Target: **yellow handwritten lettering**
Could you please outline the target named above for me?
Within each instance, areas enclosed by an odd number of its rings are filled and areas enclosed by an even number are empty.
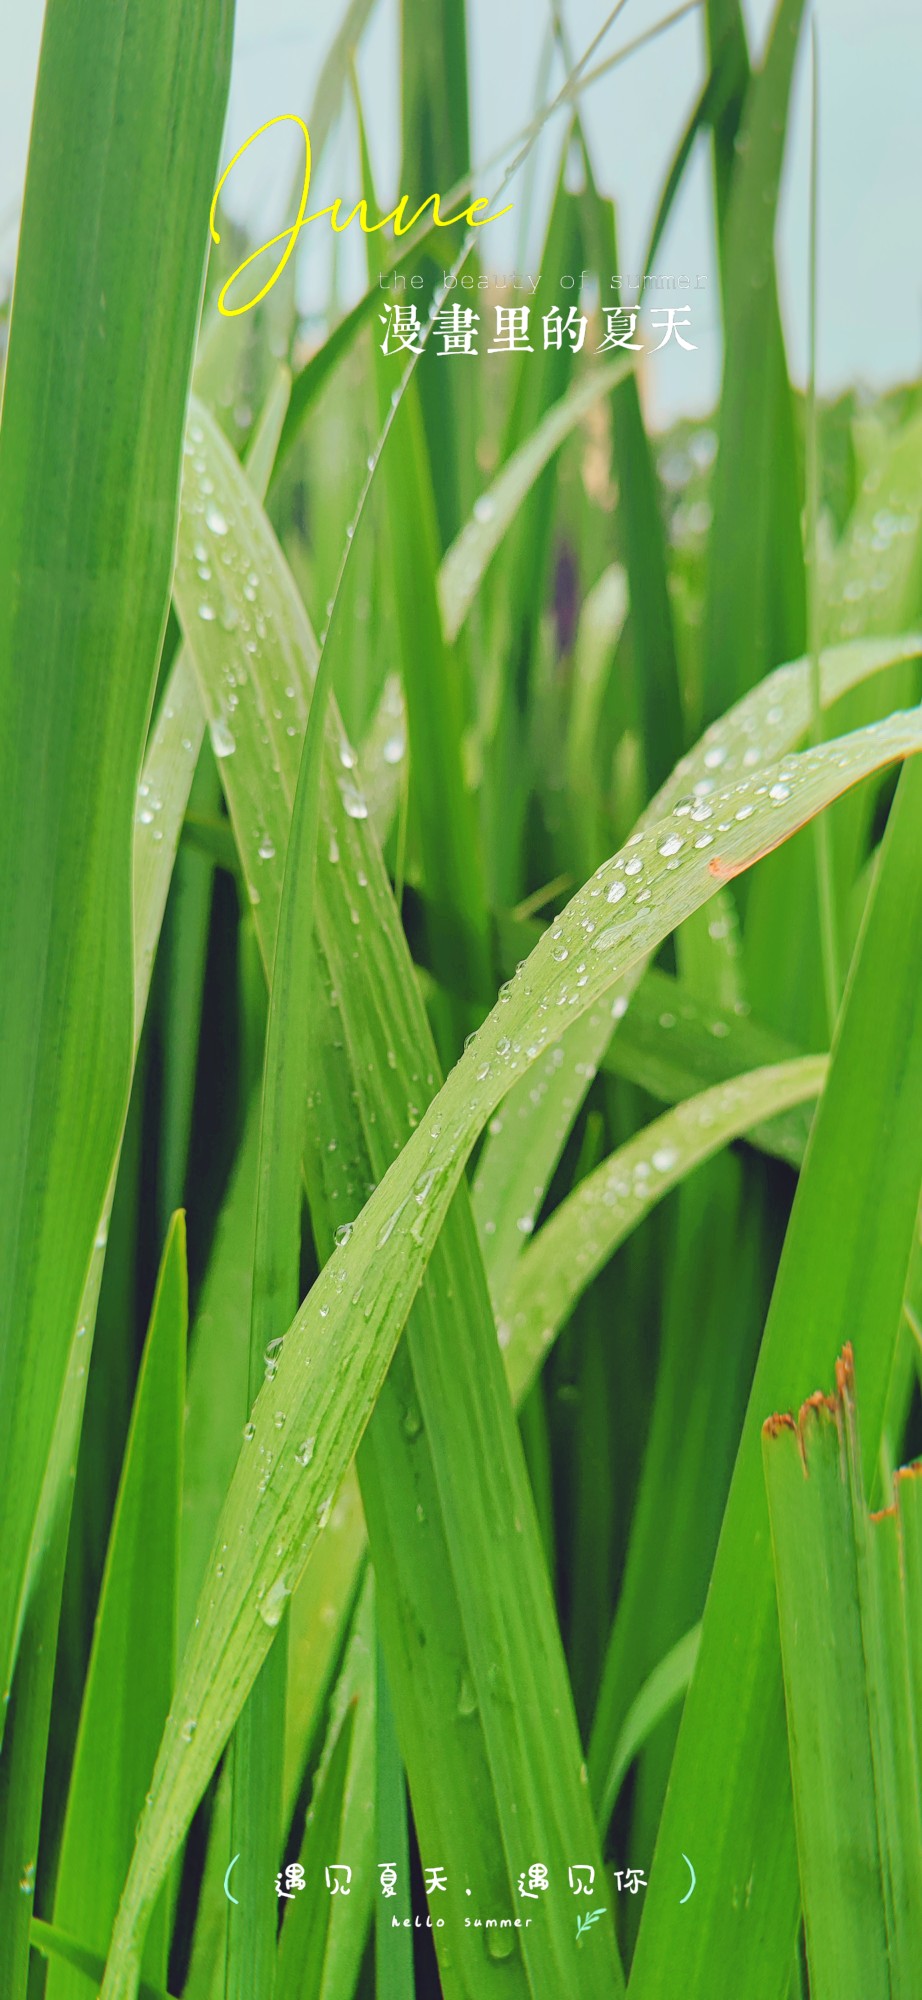
[[[303,134],[305,150],[305,168],[298,213],[294,224],[266,242],[244,259],[224,284],[218,298],[218,310],[225,317],[240,316],[259,303],[267,294],[279,277],[293,251],[298,233],[304,221],[311,175],[311,150],[308,126],[297,114],[280,114],[256,130],[235,153],[216,188],[211,208],[210,223],[212,239],[217,245],[220,241],[220,235],[214,223],[218,199],[232,169],[252,144],[273,126],[286,122],[294,122]],[[227,293],[238,277],[267,250],[279,243],[286,243],[286,247],[274,270],[260,291],[243,305],[230,307],[225,304]]]
[[[339,233],[345,231],[357,216],[361,230],[367,235],[378,232],[396,219],[401,212],[401,208],[397,208],[373,223],[368,222],[367,202],[363,198],[354,206],[343,223],[338,220],[341,202],[337,197],[331,212],[332,227]]]
[[[394,221],[394,233],[395,237],[408,233],[424,213],[427,208],[432,207],[432,222],[437,227],[447,226],[440,213],[440,196],[436,192],[425,199],[408,221],[404,221],[404,213],[409,199],[407,195],[402,196],[399,206],[399,212]]]
[[[466,220],[471,227],[482,227],[511,211],[514,204],[510,203],[504,208],[494,214],[484,216],[478,219],[476,215],[476,210],[489,207],[489,197],[481,197],[474,201],[464,213],[463,218],[457,218]]]
[[[236,268],[222,286],[218,299],[218,310],[225,317],[241,316],[263,300],[281,274],[293,252],[300,230],[309,223],[329,215],[333,231],[342,234],[357,217],[363,234],[370,235],[392,224],[395,238],[405,236],[431,207],[433,227],[445,228],[464,221],[471,227],[481,227],[511,211],[512,202],[494,215],[479,215],[478,211],[489,208],[489,198],[480,197],[455,216],[441,216],[439,193],[433,193],[424,200],[409,219],[405,220],[409,199],[404,193],[394,209],[375,222],[369,222],[367,204],[364,198],[356,203],[343,222],[340,218],[342,202],[339,196],[328,206],[310,215],[306,213],[311,174],[311,143],[307,125],[297,114],[285,113],[266,121],[238,149],[225,169],[215,190],[210,213],[210,228],[213,241],[219,245],[221,238],[215,220],[219,197],[233,169],[252,144],[275,125],[293,122],[303,135],[305,155],[304,173],[298,210],[294,222],[251,252]],[[269,277],[258,292],[243,304],[232,306],[225,303],[230,289],[248,268],[278,244],[285,247]]]

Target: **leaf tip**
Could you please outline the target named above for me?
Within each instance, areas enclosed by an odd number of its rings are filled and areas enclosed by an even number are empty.
[[[762,1437],[767,1440],[772,1440],[776,1438],[785,1430],[792,1430],[796,1431],[797,1427],[793,1416],[788,1412],[779,1412],[771,1415],[762,1423]]]

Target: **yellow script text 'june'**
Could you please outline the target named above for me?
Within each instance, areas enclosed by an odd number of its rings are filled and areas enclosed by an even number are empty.
[[[438,192],[428,196],[407,220],[406,213],[409,197],[403,194],[394,210],[374,223],[369,223],[365,199],[356,203],[344,220],[340,220],[341,200],[338,196],[331,205],[310,215],[306,215],[311,173],[311,144],[307,124],[296,114],[281,114],[257,128],[236,152],[222,175],[214,194],[210,215],[211,236],[216,245],[221,240],[215,221],[218,199],[232,170],[251,145],[273,126],[287,122],[297,124],[303,136],[305,153],[304,173],[297,216],[291,225],[262,244],[241,262],[224,284],[218,298],[218,311],[225,317],[240,316],[253,308],[266,296],[281,274],[294,248],[299,231],[305,225],[329,215],[333,230],[341,234],[357,216],[363,233],[372,234],[392,223],[395,237],[405,236],[431,205],[433,225],[444,228],[465,221],[470,227],[482,227],[509,211],[513,203],[493,215],[481,215],[477,212],[489,207],[489,197],[480,197],[454,216],[443,217],[440,212],[440,197]],[[229,306],[226,302],[228,291],[247,268],[276,245],[284,246],[273,271],[261,289],[243,305]]]

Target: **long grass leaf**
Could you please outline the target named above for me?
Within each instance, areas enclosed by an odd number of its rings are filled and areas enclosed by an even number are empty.
[[[769,1419],[763,1429],[763,1452],[777,1590],[797,1833],[811,1983],[817,1999],[887,2000],[891,1993],[861,1614],[858,1563],[844,1430],[848,1420],[842,1399],[815,1395],[802,1406],[797,1421],[788,1416]]]
[[[0,1762],[0,1856],[6,1859],[2,1880],[33,1886],[62,1580],[88,1370],[116,1176],[117,1153],[94,1240],[92,1257],[81,1301],[30,1550],[31,1593],[23,1634],[23,1667],[13,1696],[10,1753]],[[201,707],[186,657],[181,653],[171,674],[152,735],[140,785],[134,831],[134,1047],[136,1053],[147,1002],[151,972],[185,808],[204,729]],[[24,1977],[28,1945],[28,1906],[18,1892],[7,1921],[0,1925],[0,1967],[11,1993],[19,1992],[18,1979]]]
[[[695,1625],[677,1642],[651,1672],[627,1713],[604,1784],[600,1816],[604,1824],[609,1820],[618,1792],[629,1767],[658,1723],[683,1697],[691,1680],[700,1647],[700,1625]]]
[[[797,1051],[751,1015],[707,1004],[671,976],[651,966],[639,984],[626,1014],[609,1044],[603,1060],[606,1069],[637,1084],[656,1098],[674,1104],[713,1084],[756,1069],[793,1060]],[[745,1135],[752,1144],[798,1167],[802,1162],[813,1114],[795,1109],[755,1123]]]
[[[778,0],[764,64],[750,79],[732,179],[722,254],[726,349],[719,424],[720,444],[713,485],[714,520],[709,542],[710,571],[704,646],[704,720],[710,720],[779,659],[787,657],[804,642],[805,600],[800,524],[801,495],[796,462],[792,407],[774,276],[774,224],[784,152],[787,106],[804,0]]]
[[[194,221],[213,172],[230,60],[229,8],[214,5],[194,20],[183,6],[122,50],[123,7],[94,32],[81,10],[50,8],[46,23],[17,286],[17,328],[7,367],[3,417],[4,565],[12,555],[19,583],[4,591],[4,743],[11,760],[8,831],[29,865],[16,865],[8,938],[22,975],[5,987],[11,1013],[2,1041],[13,1071],[3,1087],[11,1140],[4,1155],[17,1186],[16,1206],[3,1212],[26,1248],[32,1274],[16,1305],[17,1339],[3,1342],[6,1369],[32,1368],[30,1313],[39,1315],[38,1406],[7,1382],[3,1408],[17,1424],[30,1464],[5,1492],[20,1521],[4,1528],[4,1676],[8,1671],[21,1553],[31,1536],[26,1675],[3,1779],[3,1879],[11,1894],[0,1921],[0,1985],[18,1996],[25,1963],[58,1614],[79,1426],[111,1194],[109,1170],[125,1107],[132,1033],[130,964],[127,958],[134,788],[166,606],[182,420],[204,255]],[[137,362],[111,393],[107,310],[145,318]],[[61,134],[78,130],[68,103],[85,103],[88,89],[103,110],[92,137],[62,168]],[[74,769],[83,776],[72,810],[46,820],[46,834],[27,832],[39,799],[64,799]],[[64,287],[70,333],[63,350],[47,307],[46,282]],[[46,1463],[68,1341],[71,1347],[51,1462]],[[37,659],[40,679],[12,676],[13,661]],[[8,1243],[3,1274],[17,1289],[16,1259]],[[166,120],[175,138],[167,155],[155,135]],[[89,579],[75,612],[73,594],[82,563]],[[31,1091],[35,1124],[16,1124]],[[21,918],[27,925],[22,957],[12,941]],[[35,974],[45,981],[44,1032]],[[37,1520],[35,1479],[46,1482]],[[24,817],[16,803],[19,785],[30,805]],[[30,1169],[19,1145],[37,1147]],[[54,426],[37,418],[54,404]]]
[[[465,942],[465,958],[483,993],[489,985],[485,888],[474,805],[466,782],[462,754],[463,709],[458,675],[445,645],[435,580],[438,554],[434,499],[420,405],[414,382],[405,398],[383,463],[390,518],[401,526],[391,541],[394,601],[407,712],[411,811],[418,825],[418,863],[423,883],[430,891],[434,928],[430,946],[438,978],[450,991],[455,983],[453,941],[459,927]]]
[[[488,621],[489,643],[481,701],[480,731],[486,747],[482,790],[487,872],[492,900],[499,905],[513,905],[525,891],[523,840],[530,780],[528,762],[522,755],[525,707],[534,684],[543,614],[548,594],[556,479],[554,467],[548,465],[532,487],[507,536],[502,561],[492,579],[503,583]],[[574,372],[574,359],[567,341],[559,347],[520,355],[502,443],[502,459],[506,463],[535,434],[549,406],[561,402]],[[563,143],[555,192],[540,261],[541,270],[577,271],[583,258],[578,206],[565,185],[568,144]]]
[[[285,1891],[293,1906],[283,1926],[279,1948],[279,1964],[275,1987],[280,2000],[320,2000],[329,1927],[337,1909],[324,1882],[323,1872],[333,1856],[340,1857],[344,1799],[356,1714],[355,1705],[350,1703],[343,1716],[336,1720],[323,1770],[318,1773],[299,1861],[305,1879],[295,1888]]]
[[[637,704],[640,717],[648,794],[658,786],[676,763],[687,739],[677,649],[669,590],[665,533],[652,449],[645,427],[637,378],[632,376],[613,392],[610,404],[615,464],[620,492],[620,522],[624,559],[630,586],[630,628]],[[582,135],[588,185],[582,200],[586,237],[600,270],[619,271],[619,262],[614,205],[601,198],[593,177],[586,137]],[[642,268],[653,270],[652,256]]]
[[[104,1954],[145,1790],[151,1750],[162,1730],[174,1679],[187,1309],[184,1223],[181,1214],[174,1219],[165,1247],[138,1384],[96,1619],[56,1883],[54,1923]],[[86,2000],[85,1980],[52,1964],[46,1990],[50,2000]],[[166,1935],[161,1921],[159,1939],[151,1936],[146,1963],[147,1974],[163,1982],[166,1971]]]
[[[211,1252],[191,1330],[186,1419],[179,1629],[181,1644],[185,1644],[208,1560],[224,1494],[239,1448],[241,1421],[249,1407],[249,1327],[260,1110],[255,1102],[250,1108],[238,1148],[233,1172],[218,1220]]]
[[[784,1407],[809,1390],[845,1335],[853,1340],[864,1387],[864,1447],[871,1465],[876,1457],[922,1178],[922,1038],[919,1011],[922,916],[917,858],[922,792],[919,767],[906,772],[891,816],[881,866],[840,1023],[831,1068],[795,1203],[754,1381],[704,1618],[701,1654],[685,1708],[632,1974],[640,2000],[679,1975],[690,1997],[711,1992],[714,1955],[736,1991],[756,1979],[767,2000],[786,1992],[798,1904],[790,1801],[783,1751],[783,1723],[759,1445],[759,1429],[767,1409]],[[683,1926],[673,1903],[668,1858],[679,1845],[695,1856],[693,1841],[712,1856],[695,1927]],[[738,1617],[743,1596],[749,1608],[744,1629]]]
[[[676,1208],[662,1298],[663,1327],[652,1400],[623,1565],[593,1716],[587,1760],[591,1787],[605,1826],[610,1797],[606,1792],[621,1732],[645,1678],[702,1613],[782,1231],[776,1222],[767,1242],[761,1193],[764,1175],[737,1155],[724,1153],[682,1188]],[[639,1757],[631,1795],[629,1833],[622,1830],[626,1803],[614,1834],[619,1847],[649,1855],[653,1848],[680,1715],[676,1710],[661,1723]],[[694,1392],[689,1394],[689,1329],[694,1328]]]
[[[903,1534],[898,1499],[906,1484],[895,1481],[896,1503],[868,1519],[860,1475],[852,1479],[867,1685],[887,1937],[893,1990],[910,1995],[922,1979],[922,1815],[920,1811],[919,1720],[914,1710],[908,1637],[914,1620],[914,1608],[903,1583]]]
[[[385,1856],[397,1879],[393,1886],[396,1895],[397,1882],[409,1886],[410,1868],[406,1783],[383,1652],[378,1645],[376,1697],[376,1785],[375,1828],[377,1853]],[[389,1918],[388,1899],[382,1893],[376,1902],[374,1913],[376,2000],[414,2000],[413,1942],[401,1923],[396,1936]]]
[[[231,7],[218,0],[204,9],[176,0],[163,16],[136,23],[123,3],[97,18],[89,8],[52,4],[46,15],[0,433],[0,598],[8,951],[18,974],[3,985],[1,1038],[6,1131],[0,1253],[3,1461],[0,1669],[8,1691],[32,1527],[78,1309],[128,1093],[131,1052],[131,818],[168,597],[183,415],[203,269],[201,218],[216,159],[229,70]],[[115,315],[135,359],[113,384],[109,355]],[[88,96],[105,111],[61,159],[62,133],[74,141]],[[68,337],[62,346],[48,298],[66,300]]]
[[[816,385],[818,257],[817,234],[818,210],[819,92],[817,33],[814,19],[811,43],[811,104],[809,268],[808,377],[805,413],[805,488],[804,531],[808,637],[811,663],[811,740],[819,741],[822,733],[819,654],[822,623],[818,553],[820,454]],[[814,835],[825,995],[830,1039],[832,1035],[841,994],[841,988],[830,825],[826,822],[815,826]]]
[[[836,1397],[812,1396],[795,1419],[774,1416],[763,1427],[763,1455],[770,1510],[799,1859],[812,1989],[818,1994],[911,1994],[918,1987],[922,1962],[922,1930],[919,1919],[922,1860],[917,1729],[908,1639],[913,1617],[905,1587],[903,1498],[912,1496],[912,1478],[894,1481],[895,1504],[869,1518],[864,1492],[852,1354],[849,1346],[837,1364]]]
[[[619,563],[609,565],[586,595],[581,606],[574,646],[566,739],[566,773],[570,804],[567,827],[575,871],[582,872],[605,849],[607,820],[604,773],[598,770],[598,741],[602,726],[611,668],[628,613],[627,576]]]
[[[204,716],[188,653],[181,648],[170,671],[150,734],[137,793],[133,832],[134,1003],[133,1014],[133,1049],[135,1059],[146,1014],[154,962],[183,825],[205,729]],[[118,1163],[117,1145],[95,1237],[92,1256],[71,1347],[70,1359],[30,1550],[30,1574],[37,1577],[55,1534],[50,1523],[60,1521],[61,1494],[73,1477],[73,1462],[79,1437],[88,1366]],[[283,415],[287,383],[279,380],[254,431],[248,471],[258,491],[264,491],[270,468],[272,443]]]
[[[726,103],[730,88],[727,70],[718,51],[717,59],[713,62],[678,142],[661,194],[642,267],[644,272],[654,271],[657,252],[697,139],[709,127],[714,127]]]
[[[612,1036],[613,1008],[609,999],[576,1022],[570,1030],[512,1090],[489,1126],[473,1183],[472,1198],[493,1299],[501,1299],[531,1233],[568,1134]],[[623,1013],[623,994],[614,1004]]]
[[[4,1795],[0,1805],[0,1853],[5,1859],[1,1877],[15,1887],[34,1884],[40,1807],[62,1579],[77,1451],[118,1160],[115,1155],[80,1308],[30,1551],[30,1572],[35,1579],[23,1634],[24,1664],[14,1695],[11,1751],[0,1766]],[[184,816],[204,732],[204,717],[187,654],[180,650],[166,683],[149,740],[138,792],[133,832],[134,932],[134,1050],[136,1055],[146,1011],[152,971]],[[0,1924],[0,1948],[10,1954],[1,1968],[10,1994],[18,1991],[26,1966],[28,1946],[28,1903],[17,1892],[7,1922]],[[251,476],[260,488],[271,467],[267,454],[284,410],[285,383],[279,380],[255,429],[248,463]]]
[[[720,101],[715,110],[712,127],[715,187],[718,229],[721,242],[726,238],[731,194],[737,161],[736,142],[751,73],[746,30],[740,0],[706,0],[705,25],[711,71],[719,73],[721,80]],[[726,266],[722,263],[721,278],[725,298],[728,288]]]
[[[316,1882],[322,1893],[321,1913],[302,1908],[300,1895],[282,1935],[279,1957],[280,2000],[351,2000],[366,1942],[377,1881],[374,1801],[376,1770],[376,1639],[374,1577],[369,1569],[356,1607],[352,1631],[331,1704],[327,1743],[318,1767],[300,1857],[311,1890]],[[349,1867],[348,1893],[331,1894],[324,1870],[333,1863]],[[314,1968],[308,1976],[305,1945],[310,1933]]]
[[[710,726],[646,808],[644,821],[663,816],[683,794],[698,801],[693,809],[703,816],[708,812],[708,795],[737,773],[751,772],[781,756],[808,733],[811,712],[810,657],[804,656],[775,669]],[[922,641],[920,634],[913,632],[888,640],[855,640],[824,651],[820,657],[820,699],[823,709],[879,672],[918,655]]]
[[[263,1071],[255,1193],[255,1230],[251,1279],[248,1378],[239,1416],[244,1419],[266,1375],[266,1362],[281,1341],[298,1303],[301,1247],[301,1171],[309,1068],[310,976],[313,959],[313,903],[323,705],[316,719],[321,735],[308,733],[297,787],[275,937]],[[276,1960],[276,1909],[265,1885],[266,1856],[276,1859],[282,1835],[288,1630],[287,1622],[240,1718],[232,1745],[231,1842],[240,1859],[240,1914],[228,1923],[225,2000],[245,2000],[255,1990],[271,2000]]]
[[[59,1961],[85,1976],[84,1987],[91,1980],[98,1984],[104,1973],[104,1959],[83,1945],[81,1942],[53,1925],[33,1917],[31,1924],[31,1936],[34,1947],[51,1965]],[[142,1979],[138,1989],[138,2000],[172,2000],[162,1987],[155,1986]]]
[[[500,1297],[500,1338],[507,1351],[507,1365],[513,1394],[518,1401],[538,1372],[552,1343],[585,1288],[644,1215],[696,1167],[760,1119],[822,1092],[828,1064],[825,1057],[809,1057],[740,1077],[689,1100],[655,1120],[598,1166],[563,1200],[520,1258],[511,1280]]]
[[[459,1200],[392,1370],[361,1453],[360,1470],[376,1569],[392,1581],[381,1593],[382,1624],[420,1840],[455,1880],[467,1877],[481,1908],[510,1908],[517,1856],[540,1849],[551,1821],[561,1823],[560,1845],[592,1850],[593,1832],[579,1779],[579,1754],[497,1347],[469,1216]],[[370,831],[353,753],[334,714],[330,721],[318,890],[321,975],[312,1033],[317,1059],[307,1171],[314,1231],[322,1257],[347,1233],[368,1183],[381,1176],[436,1085],[434,1058],[390,893]],[[232,602],[210,595],[216,616],[198,620],[202,583],[194,566],[200,515],[188,521],[189,577],[177,579],[213,725],[226,752],[225,714],[233,718],[232,748],[220,761],[267,966],[280,887],[268,848],[283,852],[316,644],[263,518],[228,454],[214,450],[207,475],[246,557],[222,571]],[[539,1978],[548,1939],[521,1937],[522,1956],[484,1953],[484,1937],[449,1902],[443,1937],[446,1977],[464,1993],[495,1977],[509,1986]],[[499,1670],[510,1687],[541,1682],[542,1695],[511,1709],[492,1698]],[[553,1925],[553,1950],[564,1961],[573,1947],[564,1912]],[[599,1978],[611,1976],[612,1961],[600,1935],[594,1949]],[[308,1465],[317,1439],[308,1431],[294,1445]],[[412,1639],[416,1629],[431,1634],[422,1656]],[[461,1793],[471,1802],[467,1817],[450,1802]],[[256,613],[245,593],[262,581]],[[486,1488],[477,1469],[486,1462],[494,1469]],[[452,1414],[463,1396],[465,1422]]]

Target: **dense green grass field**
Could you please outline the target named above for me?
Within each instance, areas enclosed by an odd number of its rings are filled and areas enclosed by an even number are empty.
[[[344,309],[337,271],[305,328],[283,242],[233,278],[253,249],[219,207],[208,248],[230,69],[233,0],[49,0],[5,363],[0,439],[0,1466],[0,1640],[6,1696],[0,1764],[0,2000],[618,2000],[917,2000],[922,1990],[922,1535],[919,1212],[922,1165],[922,386],[824,404],[791,388],[775,282],[774,230],[803,0],[780,0],[761,68],[752,70],[738,0],[705,0],[709,78],[664,189],[648,269],[694,146],[711,153],[724,339],[722,396],[709,421],[650,429],[650,352],[605,345],[604,301],[585,298],[586,335],[495,358],[441,355],[444,310],[466,299],[493,325],[489,238],[460,223],[363,236],[367,291]],[[581,53],[552,9],[559,85],[488,177],[473,182],[463,0],[403,0],[402,189],[520,202],[543,237],[542,271],[618,271],[616,216],[580,125],[581,94],[601,65],[632,58],[628,8]],[[372,4],[344,9],[309,118],[315,168],[341,113],[356,135],[356,181],[377,216],[400,198],[374,189],[353,58]],[[546,125],[559,145],[556,186],[541,216],[528,167]],[[387,352],[381,310],[419,300],[419,335]]]

